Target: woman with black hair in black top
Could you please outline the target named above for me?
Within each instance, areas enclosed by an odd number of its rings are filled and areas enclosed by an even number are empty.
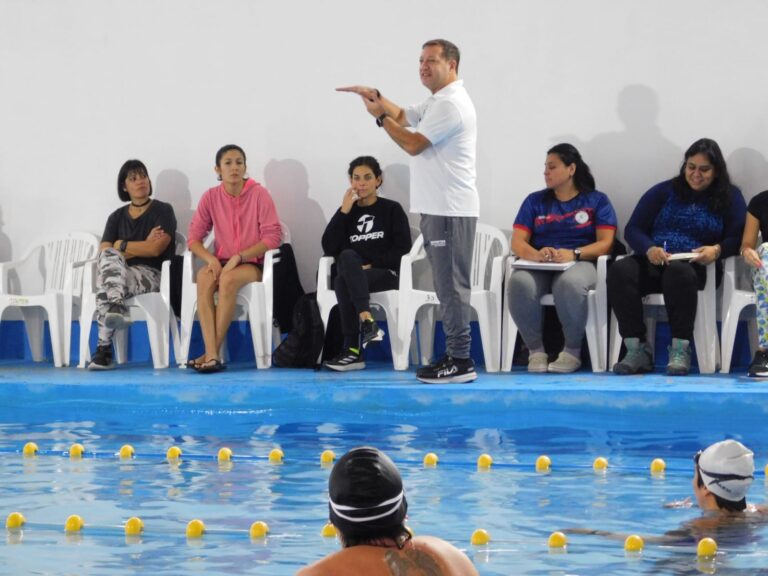
[[[410,250],[411,238],[407,216],[399,203],[379,197],[377,191],[382,182],[382,170],[374,157],[362,156],[352,161],[348,170],[350,186],[345,193],[340,207],[331,219],[322,237],[322,245],[325,254],[336,258],[336,275],[334,289],[337,297],[344,340],[342,351],[333,359],[325,362],[326,367],[339,371],[359,370],[365,368],[361,350],[370,343],[382,341],[384,334],[371,315],[369,302],[370,292],[397,289],[400,258]]]
[[[127,160],[121,168],[117,180],[117,190],[120,200],[129,203],[114,211],[108,218],[102,238],[98,260],[97,291],[96,295],[98,334],[98,346],[88,367],[91,370],[104,370],[113,368],[112,338],[115,330],[125,326],[131,321],[124,300],[137,295],[158,291],[160,286],[160,272],[163,261],[173,256],[175,249],[176,218],[171,205],[152,198],[152,186],[146,166],[140,160]]]

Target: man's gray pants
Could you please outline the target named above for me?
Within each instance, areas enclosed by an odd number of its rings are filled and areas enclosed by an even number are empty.
[[[420,224],[426,253],[432,269],[435,291],[440,303],[440,308],[446,340],[447,353],[454,358],[465,359],[470,357],[471,336],[470,331],[471,309],[470,305],[471,285],[471,269],[477,217],[454,217],[422,214]]]

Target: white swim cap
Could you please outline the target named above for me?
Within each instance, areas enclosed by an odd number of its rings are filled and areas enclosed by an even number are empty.
[[[726,500],[737,502],[745,498],[753,480],[754,474],[754,467],[753,452],[736,440],[726,440],[711,445],[698,455],[698,469],[705,486],[714,494]]]

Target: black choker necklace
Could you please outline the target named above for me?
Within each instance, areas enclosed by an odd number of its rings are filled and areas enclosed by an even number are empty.
[[[151,198],[149,198],[142,204],[137,204],[132,201],[131,202],[131,206],[138,208],[141,208],[147,205],[151,202]]]

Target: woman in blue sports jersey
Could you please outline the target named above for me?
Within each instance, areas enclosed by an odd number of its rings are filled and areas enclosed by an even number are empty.
[[[706,264],[738,253],[745,221],[746,207],[741,191],[731,184],[725,160],[717,142],[704,138],[693,143],[686,152],[678,176],[655,185],[641,197],[626,227],[625,238],[635,254],[615,263],[609,271],[607,280],[609,296],[627,352],[623,359],[612,368],[618,375],[653,371],[651,344],[645,341],[646,328],[644,323],[642,296],[651,293],[663,292],[672,338],[666,372],[670,375],[684,375],[689,372],[691,360],[691,342],[697,306],[697,292],[706,285]]]
[[[617,228],[616,214],[607,196],[595,189],[595,182],[588,166],[574,146],[565,143],[554,146],[547,153],[544,175],[547,188],[529,195],[524,201],[514,222],[511,244],[512,251],[520,258],[540,262],[565,263],[574,262],[568,269],[554,271],[517,268],[512,274],[507,291],[510,312],[529,350],[528,372],[570,373],[581,367],[581,347],[588,314],[587,292],[595,287],[597,276],[595,262],[598,257],[611,252]],[[555,361],[550,362],[543,345],[541,296],[552,292],[564,335],[564,347]]]

